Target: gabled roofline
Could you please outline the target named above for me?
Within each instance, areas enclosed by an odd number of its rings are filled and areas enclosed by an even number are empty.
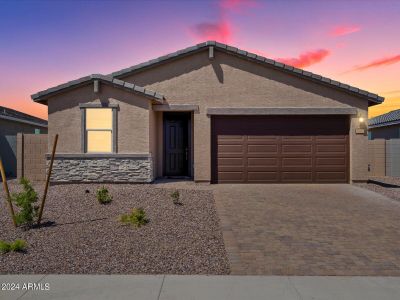
[[[32,125],[38,127],[45,128],[49,127],[46,124],[40,123],[33,121],[22,119],[15,117],[3,115],[0,115],[0,119],[2,119],[14,122],[22,123]]]
[[[329,86],[360,97],[365,98],[369,101],[371,105],[383,103],[384,99],[385,98],[378,95],[338,81],[307,71],[285,64],[279,62],[238,48],[214,41],[208,41],[156,58],[140,64],[111,73],[110,76],[118,78],[122,77],[139,70],[155,66],[175,59],[180,57],[198,52],[209,47],[214,47],[219,50],[228,53],[239,56],[246,59],[275,68],[288,73]]]
[[[376,124],[372,125],[368,125],[368,128],[371,129],[380,127],[384,127],[389,126],[398,125],[400,124],[400,120],[394,120],[396,121],[392,121]]]
[[[400,109],[396,109],[398,110],[393,110],[381,115],[375,117],[368,120],[368,126],[369,128],[373,128],[389,126],[400,124]]]
[[[69,90],[96,80],[109,84],[115,87],[123,89],[133,93],[139,94],[146,97],[156,101],[161,104],[164,103],[164,95],[137,85],[114,78],[113,77],[99,74],[94,74],[87,76],[74,80],[68,82],[45,90],[39,92],[30,96],[36,102],[44,102],[51,96],[55,94]]]

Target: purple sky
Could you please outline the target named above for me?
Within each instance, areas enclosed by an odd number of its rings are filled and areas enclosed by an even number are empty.
[[[93,73],[109,73],[209,39],[214,39],[330,77],[382,95],[387,99],[383,105],[370,111],[373,115],[400,107],[400,1],[383,0],[379,1],[259,1],[229,0],[207,1],[59,1],[0,1],[0,104],[42,117],[47,119],[47,107],[33,103],[30,99],[31,94],[58,84]]]

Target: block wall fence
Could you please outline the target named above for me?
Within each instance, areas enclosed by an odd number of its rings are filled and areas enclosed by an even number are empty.
[[[47,134],[29,134],[17,133],[17,177],[19,178],[24,177],[31,181],[44,181],[46,177],[46,154],[48,150],[48,143]]]
[[[381,176],[400,177],[400,139],[392,139],[388,140],[380,139],[368,140],[368,145],[369,163],[368,167],[370,176]]]

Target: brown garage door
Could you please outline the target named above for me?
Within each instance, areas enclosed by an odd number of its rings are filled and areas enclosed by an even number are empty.
[[[349,118],[344,116],[231,116],[212,116],[212,182],[217,183],[341,183],[348,182],[349,150],[348,134],[349,130]]]

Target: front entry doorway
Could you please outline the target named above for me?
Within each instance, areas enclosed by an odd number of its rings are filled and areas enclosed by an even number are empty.
[[[164,115],[164,176],[169,177],[190,177],[191,153],[191,121],[191,114],[184,112],[165,112]]]

